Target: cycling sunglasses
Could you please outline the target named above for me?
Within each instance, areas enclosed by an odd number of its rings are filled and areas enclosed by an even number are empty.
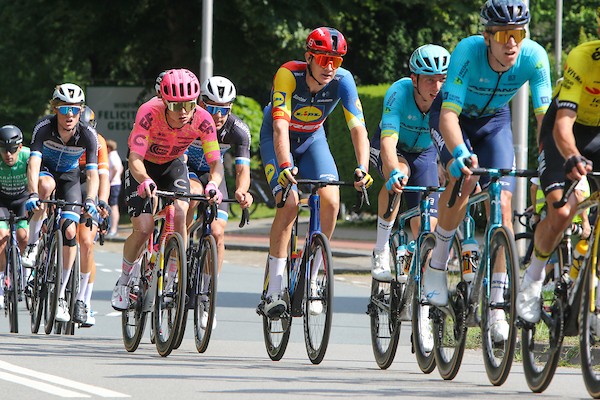
[[[63,115],[66,115],[70,113],[75,116],[79,114],[83,107],[79,106],[68,105],[64,105],[62,106],[58,106],[57,108],[59,113]]]
[[[196,100],[190,100],[192,101],[174,102],[166,102],[167,106],[167,107],[170,111],[179,112],[182,110],[189,112],[196,108],[197,102]]]
[[[340,56],[336,56],[321,54],[317,54],[310,52],[309,54],[311,55],[317,64],[323,68],[327,68],[327,66],[331,63],[333,69],[336,69],[340,67],[344,59]]]
[[[206,107],[206,110],[212,115],[214,115],[220,112],[222,116],[227,116],[231,109],[231,106],[220,106],[210,105],[205,103]]]
[[[499,43],[504,44],[508,43],[508,42],[512,36],[517,44],[521,42],[526,36],[526,29],[511,29],[509,30],[502,30],[495,32],[487,31],[493,37],[495,41]]]
[[[14,154],[19,150],[19,145],[15,145],[17,146],[1,147],[0,148],[0,153],[5,154],[9,153]]]

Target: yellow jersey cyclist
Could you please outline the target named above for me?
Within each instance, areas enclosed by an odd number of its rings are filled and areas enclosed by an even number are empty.
[[[480,166],[490,168],[513,168],[515,161],[509,102],[525,82],[530,82],[534,111],[539,127],[551,99],[551,89],[549,65],[547,54],[543,47],[526,37],[525,25],[530,21],[529,9],[523,0],[486,0],[479,15],[484,26],[483,36],[477,35],[462,39],[453,51],[446,82],[432,106],[430,113],[430,125],[433,139],[442,161],[452,177],[438,203],[438,224],[434,231],[436,243],[432,253],[430,265],[425,268],[423,293],[430,303],[436,306],[444,306],[448,303],[447,266],[451,242],[457,227],[464,217],[470,194],[479,182],[484,189],[489,182],[489,177],[473,176],[469,168],[465,167],[464,160],[470,158],[475,167]],[[511,201],[515,178],[502,177],[501,208],[503,225],[512,230],[512,212]],[[509,327],[504,310],[496,309],[491,311],[488,319],[494,342],[502,342],[508,337]],[[495,271],[492,275],[490,297],[492,302],[504,302],[504,288],[508,281],[508,274],[504,271]],[[448,208],[447,203],[460,174],[466,174],[461,194],[452,208]]]
[[[236,183],[234,195],[242,208],[248,208],[253,202],[252,195],[248,192],[250,185],[250,146],[251,140],[250,129],[238,116],[232,113],[232,106],[236,97],[236,88],[230,80],[221,76],[214,76],[205,80],[201,86],[201,107],[208,111],[215,123],[222,161],[223,154],[232,149],[234,159]],[[186,153],[189,172],[191,193],[202,193],[205,186],[208,182],[210,170],[204,154],[201,141],[197,140],[191,144]],[[228,216],[229,203],[222,202],[218,207],[217,218],[211,223],[211,233],[215,239],[217,245],[218,261],[218,270],[220,274],[224,257],[225,247],[224,237]],[[188,210],[187,223],[188,227],[192,224],[198,201],[192,201]],[[224,196],[228,197],[228,190],[224,178],[218,188]],[[208,320],[208,312],[203,311],[200,327],[205,328]],[[202,279],[207,289],[210,282],[210,277]],[[216,327],[216,316],[213,320],[213,328]],[[200,300],[207,302],[208,298]]]
[[[27,183],[27,164],[30,153],[29,147],[23,147],[23,134],[17,126],[11,125],[4,125],[0,129],[0,217],[7,218],[11,209],[18,217],[26,215],[25,203],[28,198]],[[0,224],[0,282],[4,281],[7,260],[4,255],[6,247],[11,239],[8,223],[3,220]],[[27,245],[29,232],[27,220],[17,222],[17,238],[19,249],[23,253]],[[4,307],[4,285],[0,283],[0,309]]]
[[[541,187],[545,194],[547,204],[552,204],[563,196],[565,179],[574,180],[585,179],[587,172],[600,170],[600,39],[581,44],[573,49],[568,55],[564,69],[564,78],[544,118],[540,135],[539,168]],[[545,275],[545,266],[553,249],[557,246],[565,230],[577,212],[575,195],[572,195],[566,205],[560,208],[548,207],[546,217],[539,223],[534,235],[534,250],[531,262],[524,275],[517,301],[517,310],[520,317],[529,322],[535,323],[539,321],[541,310],[541,295],[542,285]],[[591,327],[596,333],[600,333],[600,320],[596,314]]]
[[[295,174],[309,179],[330,180],[339,180],[337,168],[326,139],[323,122],[341,100],[358,164],[354,173],[363,178],[354,185],[358,191],[363,186],[369,187],[373,180],[368,173],[369,147],[368,135],[354,79],[350,71],[340,67],[348,48],[345,38],[336,28],[320,27],[310,33],[306,41],[305,61],[290,61],[281,66],[274,77],[270,103],[265,108],[260,134],[260,151],[267,179],[277,201],[281,200],[282,190],[289,182],[296,184]],[[287,249],[293,222],[297,212],[298,196],[296,191],[292,191],[284,206],[276,209],[276,213],[271,229],[268,261],[269,283],[264,311],[271,318],[281,316],[286,307],[282,292],[283,274],[287,257]],[[339,208],[339,189],[335,186],[328,186],[318,190],[321,197],[321,221],[323,233],[330,238],[334,230]],[[311,302],[311,307],[322,307],[321,302]],[[320,261],[315,259],[314,264],[318,265]]]
[[[193,141],[200,137],[206,158],[210,168],[210,177],[204,191],[207,195],[211,189],[217,192],[215,200],[219,202],[222,196],[218,188],[223,178],[223,166],[221,162],[214,121],[209,113],[197,105],[197,100],[200,93],[200,85],[195,74],[186,69],[170,69],[164,75],[160,83],[160,97],[154,97],[140,106],[137,113],[135,123],[128,141],[129,146],[128,167],[125,171],[125,195],[134,230],[124,243],[123,253],[122,272],[113,290],[111,302],[113,308],[120,311],[126,310],[130,305],[129,280],[134,267],[139,266],[142,249],[146,241],[154,229],[154,223],[150,201],[146,202],[147,196],[154,196],[157,189],[190,193],[190,186],[187,167],[184,158],[184,153]],[[186,216],[188,209],[188,201],[179,198],[175,203],[175,231],[186,237]]]

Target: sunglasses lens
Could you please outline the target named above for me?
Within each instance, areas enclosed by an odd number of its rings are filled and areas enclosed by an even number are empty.
[[[0,150],[3,154],[9,153],[13,154],[17,152],[18,148],[18,146],[12,146],[10,147],[2,147]]]
[[[230,107],[228,107],[209,105],[207,103],[207,111],[212,115],[216,115],[219,111],[223,117],[224,116],[227,115],[230,111]]]
[[[323,68],[327,68],[327,67],[331,62],[332,68],[336,69],[340,67],[342,63],[343,59],[342,57],[325,55],[319,54],[313,54],[313,56],[317,64]]]
[[[58,109],[59,113],[63,115],[67,115],[70,111],[74,116],[77,115],[78,115],[81,110],[81,107],[79,106],[59,106]]]
[[[178,112],[182,110],[186,110],[184,111],[189,112],[192,110],[196,107],[196,101],[186,101],[184,102],[169,102],[168,101],[167,106],[170,111]]]
[[[494,39],[498,42],[504,44],[508,43],[511,37],[515,40],[516,43],[520,43],[526,36],[526,32],[523,28],[518,30],[511,30],[499,31],[494,34]]]

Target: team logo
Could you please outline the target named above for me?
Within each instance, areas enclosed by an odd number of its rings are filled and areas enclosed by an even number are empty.
[[[267,181],[270,182],[272,181],[275,175],[276,169],[273,163],[267,163],[265,167],[265,174],[267,178]]]
[[[286,96],[284,92],[274,92],[273,97],[273,107],[280,107],[284,105]]]
[[[588,92],[593,95],[599,95],[600,93],[600,89],[598,88],[587,87],[586,85],[585,90]]]
[[[361,100],[357,98],[355,104],[356,108],[362,112],[362,105],[360,101]]]
[[[294,112],[294,117],[298,120],[305,122],[310,122],[318,120],[322,118],[323,112],[319,108],[311,106],[306,106],[300,108]]]

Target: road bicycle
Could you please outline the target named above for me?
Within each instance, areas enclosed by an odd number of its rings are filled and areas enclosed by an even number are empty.
[[[16,231],[16,224],[20,221],[29,219],[27,216],[18,217],[10,208],[8,217],[1,217],[0,221],[7,222],[9,227],[9,237],[7,241],[5,253],[6,259],[6,265],[4,279],[0,283],[3,287],[4,293],[4,306],[5,314],[9,319],[10,333],[18,333],[18,303],[23,300],[25,276],[24,269],[21,264],[21,260]]]
[[[184,243],[182,236],[174,230],[175,206],[172,199],[177,198],[176,193],[157,190],[156,194],[157,198],[163,200],[160,207],[156,200],[153,205],[155,228],[148,239],[142,252],[140,264],[134,267],[128,284],[130,291],[130,304],[127,310],[122,311],[122,334],[125,349],[129,352],[134,352],[138,347],[145,328],[147,314],[152,310],[153,335],[158,353],[164,357],[168,356],[173,349],[173,345],[177,337],[177,331],[181,325],[184,314],[185,302],[185,289],[187,285],[186,258]],[[155,200],[150,198],[146,201]]]
[[[516,316],[516,299],[519,283],[518,257],[513,234],[509,227],[503,226],[500,204],[501,188],[500,177],[505,176],[528,177],[537,175],[537,171],[525,170],[481,168],[470,168],[474,175],[489,175],[490,183],[487,190],[470,196],[468,208],[475,203],[489,200],[490,216],[483,237],[483,249],[481,257],[475,252],[470,252],[463,259],[463,264],[475,270],[472,281],[466,281],[462,268],[457,271],[449,271],[448,278],[449,300],[446,307],[431,307],[430,315],[434,323],[434,353],[438,371],[443,379],[453,379],[459,370],[464,352],[468,327],[480,326],[485,367],[488,378],[493,385],[500,385],[505,382],[511,368],[515,347],[517,330],[514,323]],[[491,333],[491,312],[503,311],[509,326],[508,336],[505,340],[495,341]],[[429,234],[422,242],[420,264],[425,266],[429,261],[430,255],[435,245],[435,235]],[[472,216],[467,212],[463,224],[464,242],[474,240],[475,223]],[[452,207],[461,190],[464,174],[455,184],[448,206]],[[428,304],[427,299],[422,299],[422,304]],[[494,282],[494,274],[499,274]]]
[[[199,200],[196,219],[188,231],[187,264],[188,283],[186,291],[186,305],[183,319],[174,348],[179,348],[185,332],[187,321],[187,314],[189,310],[194,309],[194,331],[195,345],[198,352],[203,353],[208,347],[214,323],[217,297],[218,265],[217,247],[216,242],[211,233],[211,224],[217,216],[217,204],[208,202],[217,193],[211,190],[208,197],[201,195],[180,195],[191,200]],[[239,224],[240,228],[246,225],[249,219],[249,211],[246,207],[242,212],[241,220]],[[236,199],[223,199],[222,202],[237,203]],[[206,320],[204,325],[202,322],[203,318]]]
[[[54,327],[55,333],[74,334],[74,325],[73,321],[65,322],[55,321],[62,279],[63,261],[63,234],[61,230],[61,220],[64,207],[69,206],[84,207],[84,204],[77,202],[69,202],[58,199],[48,199],[39,202],[48,205],[47,215],[42,224],[41,233],[34,267],[32,271],[33,283],[30,313],[32,333],[38,333],[43,316],[44,322],[44,332],[49,335]],[[65,292],[65,297],[70,315],[73,315],[75,304],[80,282],[80,273],[79,252],[77,247],[76,256]],[[86,225],[91,227],[91,220],[87,220]]]
[[[428,306],[420,307],[422,271],[414,260],[420,260],[420,246],[427,234],[431,232],[430,215],[431,201],[428,196],[434,192],[441,192],[445,188],[435,187],[405,186],[402,191],[423,193],[418,206],[398,214],[396,219],[397,224],[389,239],[390,253],[390,262],[393,278],[389,283],[372,279],[370,301],[366,312],[370,317],[371,339],[375,360],[380,368],[387,369],[393,362],[398,344],[402,321],[412,321],[411,326],[430,323],[425,317],[426,312],[429,317]],[[432,351],[424,347],[420,336],[413,334],[417,331],[414,327],[411,342],[420,369],[425,373],[431,373],[435,368],[435,360]],[[416,217],[420,217],[420,230],[415,242],[409,243],[405,228],[408,221]],[[459,239],[454,237],[449,265],[460,265],[460,258],[461,252]],[[383,217],[389,217],[397,200],[397,194],[389,195],[388,208]],[[411,252],[410,247],[415,248]]]
[[[583,259],[579,272],[574,276],[570,274],[574,259],[573,245],[571,241],[572,227],[567,228],[553,255],[556,262],[550,262],[542,289],[541,316],[539,323],[530,323],[518,318],[517,324],[522,328],[521,334],[524,372],[528,385],[533,392],[543,392],[551,382],[560,359],[564,337],[579,336],[580,351],[582,372],[587,390],[593,398],[600,398],[600,322],[600,305],[598,287],[598,244],[599,234],[597,217],[591,234],[587,240],[589,248]],[[592,207],[597,209],[600,202],[600,193],[596,190],[586,199],[577,205],[578,214]],[[564,185],[567,189],[560,201],[556,202],[553,206],[559,208],[565,204],[578,182]],[[600,173],[594,172],[587,175],[594,179],[597,187]]]
[[[274,361],[280,360],[284,355],[289,339],[293,317],[303,317],[305,345],[309,359],[314,364],[318,364],[323,360],[328,344],[332,319],[334,273],[329,239],[321,232],[320,217],[320,197],[317,190],[329,185],[344,186],[354,186],[354,182],[334,181],[324,181],[308,179],[297,179],[298,184],[311,185],[311,194],[307,201],[310,217],[303,248],[298,247],[298,218],[304,205],[299,204],[298,213],[293,225],[284,277],[284,300],[286,304],[286,310],[280,317],[270,318],[264,311],[269,279],[268,262],[265,269],[264,284],[260,303],[256,310],[263,318],[263,334],[268,355]],[[291,189],[291,183],[284,190],[279,207],[283,206]],[[365,188],[359,193],[360,199],[368,202]]]

